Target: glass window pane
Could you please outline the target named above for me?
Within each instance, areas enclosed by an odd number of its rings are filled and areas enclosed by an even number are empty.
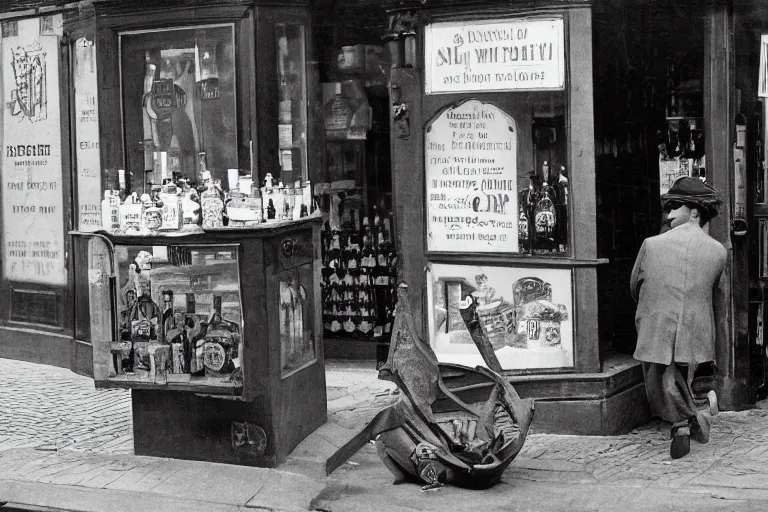
[[[232,378],[241,366],[242,343],[241,339],[242,315],[240,295],[237,245],[216,246],[116,246],[116,255],[118,288],[117,305],[120,342],[117,347],[112,347],[114,367],[110,377],[119,381],[161,384],[180,383],[226,388],[237,387],[237,379]]]
[[[531,144],[531,154],[522,157],[527,163],[518,168],[519,241],[520,252],[535,254],[563,254],[568,252],[569,239],[568,230],[569,176],[567,162],[568,155],[565,93],[561,92],[529,94],[528,105],[530,109],[530,125],[525,127],[529,133]]]
[[[569,188],[566,100],[565,91],[551,92],[510,92],[497,95],[488,101],[471,97],[446,106],[430,120],[425,131],[426,196],[428,227],[428,250],[433,252],[520,253],[543,255],[567,255],[569,249],[568,220]]]
[[[184,178],[193,183],[202,183],[202,171],[209,170],[213,180],[220,180],[223,188],[227,187],[227,168],[238,168],[234,26],[227,24],[161,30],[120,33],[121,71],[125,144],[127,165],[126,192],[148,192],[151,184],[162,185],[166,180]],[[109,188],[116,188],[117,184],[109,183]]]
[[[280,179],[285,185],[294,184],[298,181],[302,183],[308,179],[307,166],[307,123],[304,27],[300,25],[288,25],[278,24],[276,28],[277,37],[279,104],[279,117],[278,134],[280,158]]]

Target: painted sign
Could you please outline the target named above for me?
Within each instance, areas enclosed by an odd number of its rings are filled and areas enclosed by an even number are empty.
[[[59,88],[59,39],[47,30],[41,33],[41,27],[50,26],[50,18],[34,18],[4,23],[2,43],[3,117],[2,205],[4,256],[4,277],[13,281],[63,285],[67,282],[64,240],[64,206],[62,185],[63,173],[62,168]]]
[[[427,227],[428,250],[452,252],[518,252],[517,193],[517,130],[515,120],[493,104],[469,100],[444,110],[428,124],[425,135]]]
[[[93,231],[101,229],[101,188],[97,92],[96,51],[93,42],[81,37],[75,43],[75,70],[74,77],[75,99],[75,123],[77,179],[78,226],[81,231]]]
[[[543,18],[518,18],[484,23],[470,22],[450,22],[429,24],[425,28],[425,88],[427,94],[524,90],[562,90],[565,82],[565,62],[563,18]]]
[[[481,354],[479,344],[489,345],[504,370],[569,368],[574,366],[573,349],[573,310],[571,269],[542,269],[440,264],[431,264],[428,273],[428,315],[430,343],[439,361],[470,366],[488,366]],[[476,330],[471,334],[467,324],[479,322],[484,340],[479,340],[480,331]]]

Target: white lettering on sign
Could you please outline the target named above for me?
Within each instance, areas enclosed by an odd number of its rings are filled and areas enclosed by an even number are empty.
[[[64,217],[65,213],[62,164],[59,83],[59,37],[55,35],[40,35],[40,18],[18,20],[18,35],[4,38],[2,42],[2,104],[3,112],[2,135],[2,168],[3,273],[5,278],[12,281],[60,285],[66,285]],[[53,26],[62,24],[58,14]]]
[[[425,27],[425,61],[426,65],[425,88],[427,94],[521,90],[558,90],[563,88],[565,79],[563,18],[519,18],[479,24],[472,22],[451,22],[430,24]]]
[[[518,252],[517,201],[517,130],[515,120],[494,105],[474,100],[469,100],[441,112],[427,127],[425,137],[428,250],[446,252]]]

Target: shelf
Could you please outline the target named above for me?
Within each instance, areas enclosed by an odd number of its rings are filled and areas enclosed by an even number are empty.
[[[169,381],[165,384],[153,383],[148,378],[144,379],[136,376],[126,376],[124,377],[111,377],[101,381],[97,380],[96,384],[98,388],[143,389],[177,391],[190,391],[199,393],[218,394],[231,394],[235,392],[240,393],[242,389],[242,383],[238,383],[228,382],[229,377],[190,377],[189,381]]]
[[[704,117],[696,116],[670,116],[666,117],[667,122],[668,121],[679,120],[704,120]],[[700,130],[704,130],[702,129],[697,129]]]

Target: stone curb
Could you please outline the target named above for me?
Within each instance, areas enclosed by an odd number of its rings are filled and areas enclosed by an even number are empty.
[[[68,509],[86,512],[92,510],[81,498],[87,494],[105,499],[111,495],[122,496],[127,500],[137,500],[127,510],[136,510],[136,504],[150,499],[159,501],[157,507],[143,507],[144,510],[164,510],[164,506],[174,506],[166,510],[187,510],[186,503],[202,504],[198,510],[219,510],[209,508],[214,505],[222,510],[258,509],[279,510],[307,510],[313,499],[324,489],[324,483],[300,474],[274,469],[138,456],[106,456],[68,451],[46,452],[24,449],[0,451],[0,500],[38,506],[63,507],[60,499],[49,500],[51,496],[61,495],[74,501]],[[93,510],[116,512],[121,509],[102,507]]]

